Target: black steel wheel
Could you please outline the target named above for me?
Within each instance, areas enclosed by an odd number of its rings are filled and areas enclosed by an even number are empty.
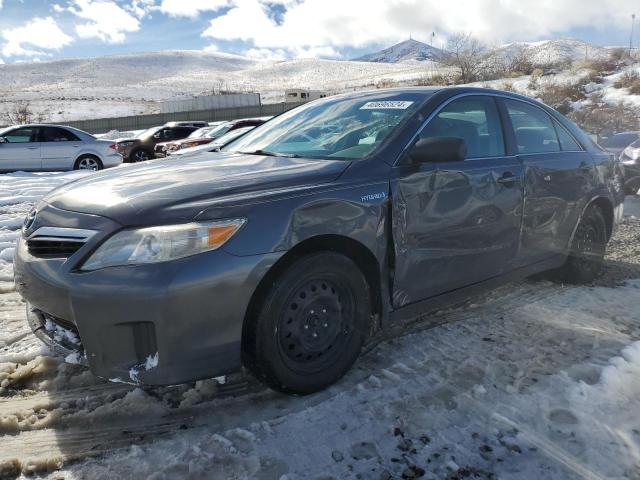
[[[577,226],[574,235],[569,256],[565,264],[559,272],[562,279],[571,283],[590,283],[598,276],[602,268],[608,237],[606,221],[601,209],[595,205],[591,205],[584,213]]]
[[[150,160],[152,158],[150,154],[146,150],[142,149],[138,149],[131,153],[131,158],[134,163],[142,162]]]
[[[257,315],[246,332],[248,339],[244,343],[245,365],[269,386],[282,392],[305,394],[320,390],[338,380],[356,360],[362,347],[371,318],[371,299],[368,284],[355,263],[346,257],[332,253],[318,253],[301,258],[284,271],[267,294]]]

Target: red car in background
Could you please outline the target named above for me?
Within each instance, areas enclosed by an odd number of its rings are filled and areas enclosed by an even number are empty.
[[[266,122],[269,118],[253,118],[249,119],[242,119],[225,122],[215,127],[208,127],[202,128],[194,132],[188,137],[184,139],[165,143],[157,144],[155,148],[155,154],[156,158],[166,157],[169,152],[207,144],[212,142],[223,135],[234,130],[245,127],[256,127]]]

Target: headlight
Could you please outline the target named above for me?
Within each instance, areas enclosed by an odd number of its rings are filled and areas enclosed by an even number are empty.
[[[122,142],[117,144],[118,148],[126,148],[132,145],[133,145],[134,142],[128,141],[130,142]]]
[[[182,258],[217,249],[224,245],[246,222],[246,218],[220,221],[151,227],[146,228],[125,230],[113,235],[98,248],[82,266],[80,270],[89,271],[114,266],[158,263]]]

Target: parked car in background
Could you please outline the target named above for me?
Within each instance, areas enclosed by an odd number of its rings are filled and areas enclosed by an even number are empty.
[[[640,132],[622,132],[611,136],[601,141],[600,144],[604,149],[611,153],[615,154],[616,156],[620,155],[625,148],[630,145],[634,142],[640,139]]]
[[[624,166],[625,172],[625,190],[628,195],[636,195],[640,190],[640,140],[637,140],[625,148],[620,155],[620,160]]]
[[[97,139],[92,135],[74,128],[56,125],[32,124],[9,127],[0,130],[0,171],[33,170],[55,171],[60,170],[99,170],[120,165],[124,159],[116,149],[114,141]]]
[[[216,139],[227,133],[237,129],[250,126],[255,127],[261,125],[267,121],[265,118],[254,118],[250,119],[242,119],[225,122],[211,130],[203,136],[196,138],[188,138],[172,142],[165,147],[165,155],[171,152],[185,148],[189,148],[210,143]]]
[[[210,143],[193,147],[185,148],[168,152],[168,156],[172,158],[184,158],[189,156],[207,152],[216,152],[220,151],[225,147],[255,128],[254,126],[246,126],[228,132]]]
[[[580,129],[554,110],[529,98],[511,93],[471,88],[399,88],[347,94],[307,103],[249,132],[220,154],[191,157],[179,162],[169,159],[97,175],[62,186],[41,200],[29,215],[14,252],[15,286],[26,302],[27,319],[36,335],[59,351],[87,363],[93,373],[113,381],[153,385],[177,384],[227,374],[245,366],[267,385],[284,392],[306,394],[328,387],[351,367],[366,344],[432,309],[466,299],[473,293],[548,270],[569,282],[591,282],[600,273],[607,244],[622,216],[623,196],[621,163],[595,145]]]
[[[156,158],[154,150],[156,144],[173,140],[182,139],[187,137],[196,130],[202,127],[176,125],[173,123],[158,127],[153,127],[144,131],[135,137],[120,139],[116,139],[116,146],[118,151],[123,157],[125,162],[136,163]]]
[[[208,122],[204,121],[170,121],[172,122],[168,122],[163,126],[170,127],[191,127],[200,128],[208,126]]]
[[[206,126],[198,129],[192,132],[189,136],[182,140],[157,143],[154,148],[155,158],[162,158],[167,155],[167,151],[171,149],[174,144],[181,141],[186,141],[203,138],[210,132],[216,128],[215,126]]]

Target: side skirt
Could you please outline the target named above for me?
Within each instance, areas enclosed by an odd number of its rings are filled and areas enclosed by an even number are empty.
[[[436,310],[459,303],[470,298],[481,294],[508,283],[526,278],[536,274],[557,268],[563,265],[566,260],[566,256],[562,255],[557,255],[553,257],[526,267],[522,267],[505,274],[480,282],[435,296],[422,301],[410,304],[389,313],[389,322],[390,326],[409,322],[423,315]]]

